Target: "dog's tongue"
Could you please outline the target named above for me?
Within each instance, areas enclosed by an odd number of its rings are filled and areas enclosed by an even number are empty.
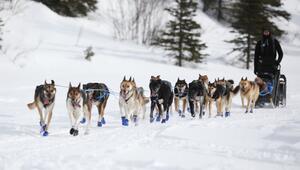
[[[49,100],[48,99],[44,99],[44,104],[47,105],[49,104]]]

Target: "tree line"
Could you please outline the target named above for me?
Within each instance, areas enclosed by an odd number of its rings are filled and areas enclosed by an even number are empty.
[[[233,40],[226,41],[235,45],[231,52],[238,52],[238,58],[245,66],[248,70],[252,61],[253,63],[253,54],[256,41],[260,39],[262,29],[267,28],[272,31],[273,35],[278,38],[285,34],[285,31],[280,29],[274,22],[274,18],[282,18],[288,20],[290,19],[290,14],[280,8],[282,5],[282,0],[188,0],[110,0],[117,5],[112,5],[110,15],[114,29],[114,37],[121,40],[132,40],[138,43],[143,44],[160,46],[167,51],[169,56],[173,57],[176,61],[175,65],[183,66],[185,62],[189,62],[202,63],[204,59],[209,54],[204,54],[203,50],[207,47],[205,43],[201,41],[201,26],[199,22],[194,19],[197,14],[197,10],[201,10],[221,23],[231,27],[236,36]],[[72,17],[80,17],[87,16],[89,12],[97,11],[97,0],[34,0],[44,4],[60,15]],[[0,50],[1,48],[1,28],[3,25],[0,17]],[[163,18],[164,13],[168,13],[169,18]]]

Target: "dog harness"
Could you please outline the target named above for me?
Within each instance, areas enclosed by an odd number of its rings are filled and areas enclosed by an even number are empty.
[[[71,101],[72,106],[75,108],[78,107],[76,108],[81,108],[81,105],[80,104],[81,100],[77,101],[78,102],[74,101]]]

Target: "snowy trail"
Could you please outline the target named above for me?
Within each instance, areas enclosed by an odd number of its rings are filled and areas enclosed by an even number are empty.
[[[110,96],[108,103],[105,116],[107,123],[103,128],[96,127],[97,112],[93,109],[91,133],[83,136],[84,125],[80,127],[79,136],[75,137],[69,135],[70,126],[65,104],[67,89],[62,87],[57,87],[56,103],[48,137],[42,137],[39,133],[38,116],[37,112],[28,110],[26,104],[32,101],[35,86],[43,83],[45,79],[49,80],[54,79],[58,85],[68,86],[69,82],[75,83],[100,82],[106,83],[114,92],[119,92],[119,84],[124,75],[129,76],[134,76],[138,86],[143,86],[147,91],[150,75],[160,75],[174,84],[178,77],[184,78],[189,82],[197,78],[199,74],[207,74],[210,80],[220,77],[232,79],[237,83],[243,75],[251,79],[255,78],[252,72],[225,64],[217,58],[227,53],[231,46],[223,42],[224,38],[229,40],[232,35],[228,33],[228,29],[217,23],[202,13],[198,18],[205,21],[203,38],[212,47],[207,50],[213,54],[205,65],[192,65],[193,68],[182,68],[165,64],[171,59],[163,57],[163,53],[158,49],[151,49],[125,41],[121,42],[113,40],[107,33],[107,25],[83,19],[73,19],[58,16],[39,4],[27,1],[23,11],[10,19],[6,26],[7,31],[4,38],[9,47],[7,57],[0,57],[0,71],[1,75],[0,92],[0,170],[65,169],[81,170],[86,169],[147,169],[167,170],[171,169],[246,170],[268,169],[273,170],[298,170],[300,166],[300,115],[299,110],[300,92],[299,72],[300,58],[299,39],[295,38],[283,46],[285,54],[282,64],[282,71],[288,78],[287,108],[272,108],[256,109],[253,114],[244,114],[244,110],[241,106],[240,97],[236,96],[233,101],[232,112],[230,118],[208,118],[192,120],[189,115],[183,120],[173,113],[169,122],[163,125],[159,123],[149,124],[149,104],[146,119],[141,121],[138,127],[131,126],[127,127],[121,126],[117,96]],[[94,46],[96,55],[91,62],[83,61],[82,52],[89,45]],[[78,30],[83,23],[85,27],[84,32],[78,44],[74,44]],[[296,34],[300,27],[296,24],[298,21],[296,17],[291,25],[291,31]],[[30,51],[18,57],[13,63],[15,52]],[[42,17],[32,17],[38,13]],[[150,96],[148,90],[145,95]],[[217,111],[214,107],[213,114]],[[230,60],[230,57],[223,60]]]

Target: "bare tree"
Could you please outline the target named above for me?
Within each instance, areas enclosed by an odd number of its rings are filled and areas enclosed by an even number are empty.
[[[164,12],[164,7],[167,1],[163,0],[116,0],[111,2],[110,16],[114,27],[114,34],[117,39],[124,40],[133,40],[138,43],[146,44],[150,44],[153,39],[158,33],[158,32],[163,26],[161,17]]]

